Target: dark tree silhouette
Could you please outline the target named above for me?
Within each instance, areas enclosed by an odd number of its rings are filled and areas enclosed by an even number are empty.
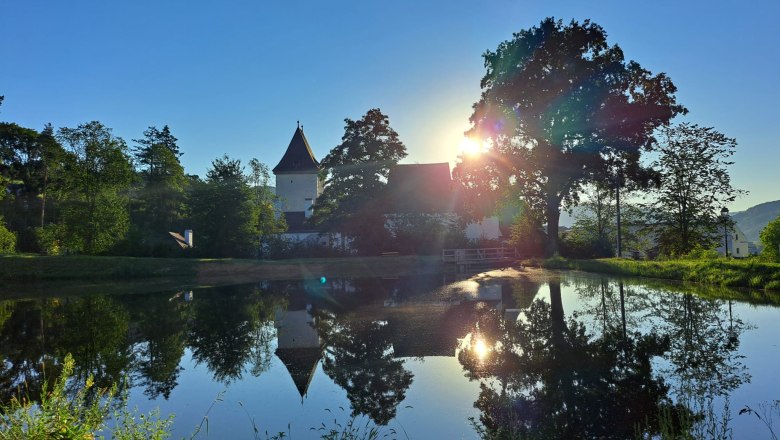
[[[187,181],[179,159],[180,155],[176,137],[172,135],[168,126],[164,126],[162,131],[151,125],[148,130],[144,131],[144,139],[133,139],[137,146],[133,151],[138,165],[143,185],[140,189],[136,202],[137,206],[135,222],[146,232],[161,235],[174,229],[184,214],[185,188]]]
[[[616,45],[608,46],[606,33],[601,27],[587,20],[580,24],[574,21],[567,25],[548,17],[536,27],[516,33],[511,40],[501,43],[495,51],[487,51],[484,56],[487,71],[481,82],[482,96],[474,106],[469,134],[486,140],[491,150],[475,163],[463,162],[456,168],[455,176],[468,189],[489,196],[522,196],[538,213],[543,213],[547,223],[548,253],[558,252],[558,224],[561,206],[576,204],[581,185],[603,171],[608,161],[618,164],[627,172],[639,170],[638,159],[642,150],[651,147],[653,129],[668,122],[677,114],[686,110],[675,101],[675,86],[665,74],[653,75],[634,61],[625,62],[623,51]]]
[[[325,189],[317,200],[312,221],[327,228],[355,238],[355,246],[363,253],[374,253],[378,251],[382,241],[388,237],[384,226],[385,222],[381,205],[382,196],[391,167],[406,156],[406,149],[396,133],[389,125],[389,118],[378,109],[371,109],[359,120],[345,119],[345,132],[339,145],[333,148],[321,163],[322,176],[325,180]]]
[[[115,297],[104,295],[69,299],[61,308],[56,309],[53,318],[58,325],[58,329],[50,335],[58,358],[63,359],[67,353],[72,354],[75,362],[74,376],[82,383],[90,375],[94,376],[95,384],[100,387],[109,387],[113,384],[122,383],[125,374],[129,372],[133,361],[133,355],[128,334],[130,322],[127,310]]]
[[[593,338],[587,334],[583,324],[573,319],[566,320],[563,309],[559,282],[550,282],[550,304],[540,300],[535,301],[527,311],[523,321],[505,322],[494,310],[486,309],[479,315],[472,339],[479,339],[487,351],[474,349],[476,341],[459,352],[459,358],[469,378],[482,380],[480,396],[475,405],[481,412],[479,430],[484,437],[493,438],[634,438],[637,428],[650,435],[659,433],[657,415],[660,407],[672,407],[667,386],[662,379],[653,374],[650,359],[668,350],[669,341],[654,334],[646,335],[635,334],[625,339],[621,331],[609,329],[601,336]]]
[[[226,155],[211,162],[212,166],[207,173],[207,181],[195,182],[189,195],[189,216],[198,239],[195,249],[199,254],[215,257],[244,257],[252,255],[257,250],[258,232],[257,210],[254,201],[254,196],[244,174],[240,159],[231,159]]]
[[[323,367],[324,372],[337,384],[346,390],[352,409],[353,416],[361,414],[366,415],[379,425],[385,425],[396,416],[397,407],[405,398],[405,394],[412,382],[413,374],[404,368],[404,361],[393,357],[390,330],[386,322],[368,321],[360,321],[352,319],[342,319],[324,314],[318,321],[318,327],[327,347]]]
[[[193,321],[188,332],[188,338],[193,358],[199,363],[205,363],[216,381],[228,383],[241,378],[249,361],[253,340],[252,333],[256,325],[251,307],[253,297],[239,287],[224,288],[217,292],[204,292],[195,302]]]
[[[183,369],[179,364],[184,355],[186,343],[186,314],[176,302],[170,301],[167,297],[159,295],[144,297],[143,310],[138,320],[138,329],[142,343],[136,359],[137,368],[141,382],[146,387],[145,394],[151,398],[156,398],[161,395],[167,400],[171,392],[177,385],[178,376]]]

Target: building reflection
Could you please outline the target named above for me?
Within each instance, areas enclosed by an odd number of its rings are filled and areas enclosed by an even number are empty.
[[[313,378],[322,357],[323,350],[322,341],[315,327],[315,318],[311,312],[312,308],[311,304],[290,306],[285,310],[280,308],[276,310],[274,322],[277,332],[277,347],[275,354],[285,366],[293,381],[301,397],[302,402],[307,394],[309,385]]]
[[[630,396],[631,382],[654,389],[653,393],[635,394],[637,412],[650,411],[660,402],[668,403],[667,382],[658,381],[650,359],[661,354],[672,370],[663,374],[674,379],[674,393],[725,395],[750,378],[735,357],[745,325],[733,311],[730,303],[654,287],[642,289],[599,279],[572,286],[581,303],[576,322],[559,282],[551,281],[549,303],[539,304],[540,283],[520,276],[505,278],[444,276],[356,279],[327,279],[314,273],[309,280],[263,282],[258,284],[151,294],[56,297],[0,302],[0,351],[5,355],[0,374],[0,391],[5,402],[25,382],[33,400],[43,384],[43,371],[55,372],[65,353],[75,354],[77,378],[92,375],[105,387],[128,376],[151,399],[167,399],[178,385],[189,355],[193,363],[205,366],[215,381],[229,384],[245,376],[266,374],[273,363],[282,363],[291,392],[304,403],[318,374],[345,390],[354,415],[366,415],[379,425],[391,421],[415,378],[408,362],[427,357],[458,357],[470,379],[481,380],[491,376],[510,388],[524,384],[534,397],[503,401],[502,394],[483,394],[482,409],[496,403],[519,403],[542,412],[527,421],[545,429],[542,409],[557,410],[575,405],[619,411],[580,393],[582,380],[588,380],[594,395],[608,393],[600,388],[611,380],[624,380],[622,392]],[[650,318],[654,323],[653,333],[637,334],[641,320]],[[537,368],[519,375],[518,364]],[[487,420],[500,424],[501,414],[491,414]],[[584,421],[593,415],[585,412],[574,415]]]

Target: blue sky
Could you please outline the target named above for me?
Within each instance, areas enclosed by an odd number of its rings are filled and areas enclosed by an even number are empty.
[[[626,55],[654,72],[667,72],[679,88],[678,99],[692,111],[684,120],[715,127],[740,142],[732,171],[733,183],[751,193],[729,207],[737,211],[762,202],[780,199],[780,152],[777,129],[780,125],[780,34],[778,1],[571,2],[541,1],[394,1],[390,2],[302,1],[83,1],[53,2],[0,0],[0,95],[6,95],[0,119],[39,129],[48,121],[58,128],[98,119],[129,142],[150,125],[169,125],[180,141],[186,172],[203,175],[213,158],[225,153],[245,161],[254,156],[272,167],[279,161],[299,119],[318,159],[340,142],[345,118],[359,119],[369,108],[381,107],[408,148],[407,163],[454,161],[474,103],[480,95],[479,81],[484,72],[481,54],[522,29],[538,24],[544,17],[582,20],[588,17],[606,29],[611,43],[619,43]]]

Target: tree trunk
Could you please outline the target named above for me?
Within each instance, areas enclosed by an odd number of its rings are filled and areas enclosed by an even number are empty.
[[[565,316],[562,303],[562,295],[560,281],[549,281],[551,313],[551,318],[553,337],[554,341],[553,342],[556,347],[561,348],[563,341],[563,334],[566,329]]]
[[[548,237],[546,252],[546,256],[550,257],[559,254],[558,239],[560,208],[560,200],[556,199],[548,199],[546,208],[547,230],[547,239]]]
[[[621,224],[620,199],[620,183],[619,179],[616,188],[616,215],[617,237],[616,245],[617,249],[617,258],[622,258],[622,247]]]
[[[45,221],[46,199],[47,186],[48,176],[48,169],[44,166],[43,186],[41,204],[41,227],[45,227]]]

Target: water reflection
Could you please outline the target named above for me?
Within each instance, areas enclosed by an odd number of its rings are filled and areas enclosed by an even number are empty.
[[[743,333],[750,328],[733,309],[731,301],[709,299],[669,285],[594,277],[539,280],[519,275],[462,279],[436,277],[277,281],[248,285],[155,294],[56,297],[0,302],[0,396],[5,402],[25,383],[25,392],[35,399],[45,377],[55,377],[66,353],[72,353],[76,361],[75,375],[81,379],[93,374],[98,385],[104,386],[127,379],[150,399],[171,399],[188,367],[205,366],[214,382],[227,385],[281,371],[280,378],[302,402],[310,397],[312,383],[318,374],[344,390],[353,416],[365,415],[381,426],[395,419],[418,379],[412,364],[430,356],[457,357],[467,378],[482,384],[475,404],[486,435],[537,438],[626,438],[658,436],[662,427],[695,434],[715,400],[725,398],[751,378],[739,351]],[[457,386],[457,378],[443,378]],[[285,367],[273,371],[274,363]]]
[[[559,280],[549,281],[549,298],[535,300],[517,320],[508,320],[491,309],[482,309],[472,331],[473,341],[466,344],[458,356],[469,379],[481,381],[481,393],[475,405],[481,412],[479,429],[485,438],[645,438],[671,432],[702,439],[716,432],[728,432],[727,417],[716,421],[712,403],[717,396],[725,396],[750,378],[736,351],[746,324],[732,314],[731,302],[709,300],[667,289],[629,288],[621,281],[613,283],[603,279],[584,279],[574,283],[582,307],[566,319]]]

